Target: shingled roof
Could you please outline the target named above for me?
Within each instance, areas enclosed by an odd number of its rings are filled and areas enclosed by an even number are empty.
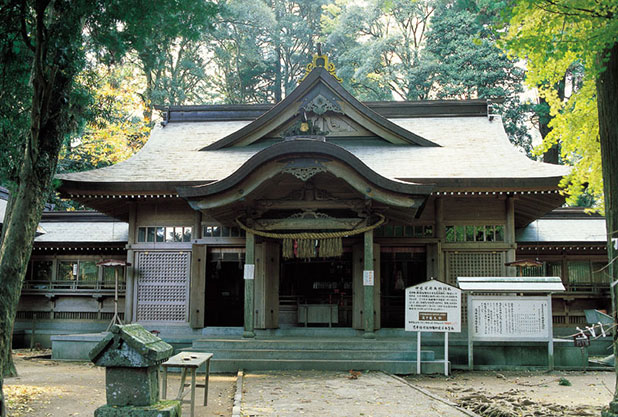
[[[559,178],[568,173],[568,167],[533,161],[516,149],[508,140],[500,118],[496,117],[491,121],[486,117],[393,118],[391,119],[397,125],[414,131],[441,146],[427,147],[388,144],[378,139],[337,139],[329,140],[352,153],[373,170],[387,178],[418,182],[441,182],[448,185],[449,180],[489,180],[501,180],[505,185],[523,189],[556,188]],[[164,127],[155,127],[147,144],[136,155],[125,161],[108,167],[84,172],[58,175],[64,182],[63,189],[69,191],[77,182],[88,188],[98,188],[96,183],[135,183],[135,188],[152,189],[152,183],[201,184],[220,180],[230,175],[256,153],[269,146],[273,142],[263,142],[246,146],[204,151],[199,150],[248,125],[246,121],[199,122],[171,123]]]

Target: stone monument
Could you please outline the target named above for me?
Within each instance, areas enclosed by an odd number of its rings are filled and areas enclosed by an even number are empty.
[[[95,417],[176,417],[181,416],[181,406],[180,401],[159,401],[159,389],[158,366],[173,354],[173,347],[137,324],[113,325],[110,331],[89,353],[90,360],[95,364],[106,368],[106,394],[107,404],[98,408],[94,413]]]

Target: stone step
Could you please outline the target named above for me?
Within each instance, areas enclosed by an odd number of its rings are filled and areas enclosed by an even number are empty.
[[[344,371],[355,370],[363,371],[368,370],[379,370],[396,374],[416,374],[416,361],[375,361],[353,360],[283,360],[257,359],[215,359],[214,356],[211,362],[211,373],[231,373],[242,369],[249,372],[253,371],[310,370]],[[422,373],[429,374],[444,373],[444,362],[440,361],[425,361],[421,363]]]
[[[323,338],[316,338],[312,339],[308,338],[264,339],[216,338],[209,338],[207,339],[198,339],[193,341],[192,347],[196,349],[248,349],[295,350],[384,350],[393,350],[410,351],[415,350],[416,344],[410,341],[356,339],[344,340],[333,338],[329,339]]]
[[[344,350],[304,349],[296,350],[286,349],[282,350],[270,349],[221,349],[197,348],[193,347],[182,349],[190,351],[201,351],[213,353],[213,358],[220,359],[245,359],[249,358],[256,359],[283,360],[315,360],[319,359],[338,360],[351,360],[374,361],[378,360],[385,361],[389,360],[394,361],[416,361],[416,351],[386,350]],[[435,359],[434,351],[421,351],[421,360],[426,361],[431,361]]]

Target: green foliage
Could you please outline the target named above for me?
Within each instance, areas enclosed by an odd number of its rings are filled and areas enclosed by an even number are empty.
[[[321,8],[328,0],[228,0],[219,2],[220,15],[214,25],[214,29],[209,35],[209,46],[213,54],[212,68],[215,74],[212,84],[214,100],[229,103],[254,103],[278,101],[294,89],[315,49],[314,45],[320,33],[320,24]]]
[[[431,68],[433,92],[436,98],[462,99],[481,98],[504,98],[505,102],[497,107],[497,113],[502,115],[506,130],[511,141],[527,152],[531,151],[531,138],[527,131],[526,123],[527,113],[531,110],[530,105],[522,103],[519,96],[523,91],[524,72],[513,59],[508,58],[497,46],[493,34],[488,28],[488,23],[495,21],[495,16],[474,12],[475,4],[464,6],[454,2],[445,4],[436,11],[432,19],[424,52]]]
[[[356,96],[365,100],[393,100],[501,98],[506,100],[496,108],[503,116],[505,127],[511,141],[527,151],[531,149],[530,140],[525,123],[529,106],[520,102],[519,95],[522,91],[523,71],[497,47],[493,34],[487,27],[498,18],[493,4],[485,4],[481,1],[426,0],[421,1],[393,0],[374,0],[362,3],[340,0],[326,7],[323,23],[327,46],[338,69],[338,75],[344,79],[344,85],[355,92]]]
[[[0,27],[0,62],[11,63],[11,65],[0,65],[0,185],[7,185],[17,179],[19,166],[23,155],[25,142],[24,141],[28,131],[29,112],[31,99],[30,68],[29,63],[32,58],[32,51],[24,45],[20,34],[19,19],[14,18],[15,9],[4,3],[0,9],[0,19],[3,23]]]
[[[141,95],[145,106],[144,115],[147,120],[151,119],[154,104],[173,105],[201,102],[207,95],[208,80],[206,69],[208,63],[204,51],[206,34],[212,27],[212,20],[218,9],[214,3],[201,0],[174,0],[166,2],[164,7],[154,7],[151,3],[140,0],[118,0],[107,4],[105,13],[92,28],[92,33],[102,41],[96,52],[102,59],[112,63],[126,60],[133,61],[139,65],[146,79],[145,86]]]
[[[431,88],[430,73],[425,61],[421,59],[420,50],[425,41],[425,36],[429,20],[435,9],[435,2],[428,0],[411,1],[407,0],[372,0],[362,3],[347,1],[338,1],[326,7],[323,19],[323,29],[325,33],[326,46],[338,68],[338,75],[343,78],[345,87],[352,90],[359,99],[366,100],[412,100],[427,99]]]
[[[548,103],[551,120],[548,125],[551,129],[537,153],[541,152],[560,142],[562,159],[575,167],[572,173],[562,181],[569,195],[569,202],[574,203],[585,188],[597,201],[602,201],[603,187],[599,141],[596,80],[598,75],[603,69],[608,57],[607,52],[618,39],[618,4],[612,0],[518,0],[505,18],[509,26],[501,45],[512,53],[526,59],[527,67],[526,83],[532,88],[538,88],[539,94]],[[582,68],[576,72],[577,82],[570,96],[564,99],[559,90],[566,74],[573,72],[573,68]]]

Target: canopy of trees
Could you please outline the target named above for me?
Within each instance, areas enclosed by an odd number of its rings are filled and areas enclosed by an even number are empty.
[[[602,272],[608,274],[612,292],[614,320],[618,320],[618,287],[615,283],[618,277],[615,242],[618,242],[618,133],[615,125],[618,118],[618,4],[613,0],[517,0],[508,18],[509,29],[504,39],[506,48],[526,59],[528,66],[526,80],[531,87],[536,87],[549,106],[551,119],[548,124],[551,129],[545,137],[545,148],[560,144],[562,158],[574,165],[573,171],[563,182],[570,194],[571,199],[576,198],[585,187],[591,195],[598,197],[600,209],[605,211],[606,217],[608,261]],[[618,416],[618,365],[617,361],[617,388],[613,400],[602,415],[608,417]],[[576,79],[568,95],[564,86],[565,74]],[[614,354],[618,354],[618,339],[614,336]]]

